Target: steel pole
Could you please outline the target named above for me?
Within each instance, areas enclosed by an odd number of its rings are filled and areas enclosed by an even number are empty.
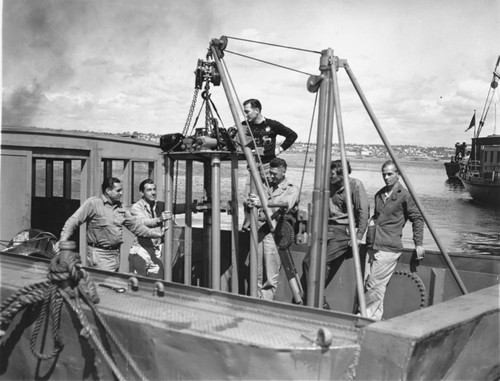
[[[192,277],[192,214],[191,209],[192,203],[193,171],[193,161],[187,159],[186,163],[185,200],[185,216],[184,239],[184,284],[191,285]]]
[[[173,247],[173,224],[171,219],[167,223],[168,229],[164,233],[164,259],[163,257],[164,265],[164,281],[172,281],[172,269]],[[164,166],[165,170],[164,174],[165,194],[165,209],[168,211],[173,211],[173,185],[174,161],[166,155],[164,157]]]
[[[250,255],[249,263],[250,269],[250,284],[249,286],[250,296],[257,297],[257,289],[258,257],[257,250],[258,252],[258,208],[252,207],[250,211]],[[250,191],[251,193],[255,192],[255,183],[251,177],[250,179]]]
[[[215,290],[220,290],[221,282],[220,270],[221,268],[221,252],[220,248],[221,240],[220,211],[220,166],[221,162],[218,154],[211,156],[211,162],[212,176],[211,180],[212,184],[212,206],[211,210],[212,218],[212,238],[211,242],[212,268],[211,267],[212,275],[211,277],[212,281],[211,288]]]
[[[348,213],[349,230],[351,239],[352,250],[358,298],[361,315],[365,317],[367,316],[365,299],[364,294],[364,285],[361,268],[361,263],[359,255],[359,247],[357,242],[355,222],[353,205],[351,196],[351,192],[347,162],[347,158],[345,150],[345,144],[343,124],[340,103],[340,96],[338,87],[337,68],[337,63],[332,68],[334,105],[336,113],[336,118],[342,168],[345,197]],[[336,62],[338,62],[338,58],[335,58]]]
[[[324,177],[323,167],[330,156],[330,152],[326,152],[325,143],[327,139],[327,130],[328,96],[331,80],[329,73],[329,66],[332,62],[333,53],[332,49],[323,50],[320,60],[321,81],[319,89],[320,92],[318,106],[318,120],[315,175],[314,186],[312,196],[311,246],[309,251],[310,257],[309,275],[307,281],[307,305],[312,306],[319,307],[320,284],[321,270],[321,253],[323,244],[324,216],[325,194],[326,183]]]
[[[263,211],[271,231],[274,232],[275,223],[271,218],[271,212],[267,205],[268,203],[267,193],[264,188],[252,151],[248,143],[245,131],[240,121],[239,113],[234,100],[232,94],[228,81],[227,76],[218,54],[221,51],[217,49],[212,45],[210,45],[210,49],[220,75],[221,80],[235,124],[237,127],[239,138],[242,144],[244,153],[250,170],[251,175],[255,183],[257,193],[261,201]]]
[[[328,228],[330,197],[330,178],[331,172],[330,168],[331,162],[331,155],[334,124],[334,112],[335,114],[333,91],[333,78],[329,71],[328,78],[327,106],[325,140],[325,153],[324,162],[322,166],[323,173],[322,178],[324,182],[323,187],[323,200],[324,204],[323,209],[323,220],[322,224],[323,228],[323,234],[320,261],[319,281],[318,302],[318,306],[322,306],[325,292],[325,279],[327,260],[328,234]],[[333,60],[330,58],[329,64],[333,65]],[[331,56],[333,59],[333,51],[331,51]]]
[[[406,176],[390,144],[364,94],[347,62],[344,62],[344,67],[353,85],[377,131],[387,149],[389,154],[394,162],[416,204],[436,243],[443,255],[453,275],[463,294],[467,294],[467,290],[451,260],[445,248],[435,231],[430,221],[427,217],[422,205],[415,192],[409,180]]]
[[[238,191],[238,160],[237,155],[234,151],[231,155],[231,217],[232,221],[231,232],[231,260],[232,264],[231,271],[231,292],[237,294],[239,291],[239,278],[238,273],[240,268],[239,259],[239,226]]]

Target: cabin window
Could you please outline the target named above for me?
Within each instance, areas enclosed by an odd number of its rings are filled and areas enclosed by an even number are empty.
[[[500,163],[500,151],[497,151],[497,155],[496,162],[499,163]]]
[[[102,178],[103,180],[109,177],[114,177],[119,179],[123,181],[123,176],[125,168],[126,160],[106,159],[102,159],[101,173],[103,174]]]
[[[34,191],[34,197],[46,197],[46,159],[36,159],[34,165],[34,172],[33,170],[34,179],[33,183],[35,188]]]
[[[140,183],[144,180],[150,178],[154,180],[154,162],[138,161],[134,161],[132,167],[132,198],[131,202],[133,203],[139,200],[141,196],[140,197],[139,187]]]
[[[33,183],[34,191],[34,197],[44,197],[49,198],[54,197],[58,197],[75,200],[80,200],[82,160],[73,160],[67,159],[63,160],[45,159],[36,158],[33,164],[33,173],[34,179]]]
[[[80,159],[60,158],[55,158],[45,157],[45,158],[33,158],[32,169],[33,176],[32,187],[31,214],[31,228],[46,231],[58,236],[66,220],[70,216],[77,210],[80,205],[81,193],[82,171],[84,160]],[[78,235],[74,235],[73,238],[76,242],[80,241]]]
[[[55,197],[63,197],[64,195],[64,166],[63,161],[56,160],[58,161],[53,161],[53,169],[52,167],[53,175],[53,179],[52,196]]]
[[[71,199],[75,200],[79,200],[81,197],[81,174],[83,162],[80,160],[71,160]]]

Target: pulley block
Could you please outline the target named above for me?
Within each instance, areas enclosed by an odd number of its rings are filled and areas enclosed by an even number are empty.
[[[283,219],[277,224],[275,232],[275,240],[280,250],[281,249],[286,249],[291,246],[294,242],[295,238],[295,234],[294,229],[291,223],[287,219]]]
[[[195,88],[199,90],[203,88],[203,83],[207,82],[211,82],[215,86],[219,86],[221,82],[220,74],[217,69],[215,62],[211,61],[205,61],[198,58],[197,67],[195,73]]]

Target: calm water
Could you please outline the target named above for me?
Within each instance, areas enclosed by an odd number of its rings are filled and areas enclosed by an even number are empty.
[[[441,242],[449,252],[461,252],[500,255],[500,209],[477,204],[472,199],[461,183],[452,182],[447,179],[443,161],[402,161],[403,168],[422,204],[425,212]],[[360,179],[364,184],[370,200],[371,210],[373,210],[373,195],[384,185],[380,172],[381,164],[386,160],[382,159],[352,159],[351,161],[352,172],[351,176]],[[300,186],[303,171],[304,155],[298,154],[285,154],[281,156],[287,161],[288,165],[287,177]],[[310,202],[314,184],[314,162],[307,162],[303,183],[301,201],[301,209],[307,209],[307,203]],[[230,192],[229,164],[223,162],[222,171],[222,201],[228,201]],[[194,166],[195,176],[193,198],[201,200],[203,196],[201,167]],[[239,195],[242,202],[247,173],[246,166],[242,161],[239,168]],[[428,249],[439,249],[427,227],[424,234],[424,246]],[[403,242],[406,247],[413,247],[411,223],[404,228]],[[178,203],[183,201],[183,181],[179,176],[178,197]]]

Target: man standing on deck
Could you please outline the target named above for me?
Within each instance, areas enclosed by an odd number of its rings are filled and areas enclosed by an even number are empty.
[[[105,179],[102,185],[102,195],[88,198],[65,223],[60,236],[60,241],[67,241],[82,223],[87,223],[87,266],[109,271],[118,271],[120,264],[120,247],[123,242],[123,225],[136,235],[151,238],[163,238],[163,231],[152,230],[143,225],[126,211],[121,202],[122,188],[120,180],[114,177],[110,177]]]
[[[327,240],[327,252],[325,278],[325,290],[339,269],[343,262],[352,252],[352,246],[360,244],[368,225],[369,211],[369,201],[363,183],[359,180],[348,176],[350,187],[355,223],[357,229],[355,239],[351,239],[349,229],[348,212],[346,198],[347,196],[344,187],[344,178],[341,160],[331,161],[330,189],[329,212]],[[301,282],[304,293],[303,303],[306,304],[307,288],[307,281],[310,263],[310,256],[309,253],[305,256],[303,263],[303,273],[301,278]],[[323,305],[323,309],[331,309],[324,296]],[[351,168],[349,162],[347,162],[348,174],[351,175]]]
[[[374,214],[369,223],[367,238],[368,251],[366,260],[365,275],[365,296],[367,317],[377,320],[381,320],[383,316],[384,297],[387,285],[395,269],[403,248],[401,237],[403,228],[407,220],[412,221],[413,237],[417,259],[423,259],[425,252],[423,246],[423,235],[424,221],[411,195],[399,182],[399,172],[394,162],[389,160],[382,165],[382,175],[386,185],[376,193]]]
[[[259,213],[258,251],[257,249],[258,273],[257,279],[258,297],[270,300],[274,299],[278,284],[278,280],[281,262],[276,243],[267,223],[262,208]],[[287,167],[286,161],[280,158],[274,158],[270,163],[270,184],[268,203],[277,204],[281,204],[289,210],[295,207],[298,201],[299,195],[299,188],[291,184],[285,176]],[[258,196],[250,193],[247,203],[250,207],[254,207],[261,208],[262,204]],[[279,213],[279,208],[270,208],[271,211]]]
[[[161,260],[162,244],[162,240],[157,238],[148,238],[137,236],[134,239],[129,255],[129,271],[139,275],[159,279],[163,279],[164,275],[164,266]],[[140,183],[139,190],[142,196],[140,200],[133,204],[130,210],[131,215],[137,218],[140,223],[161,233],[163,222],[172,218],[171,213],[165,211],[165,204],[161,201],[157,201],[156,185],[152,179],[146,179]]]
[[[258,165],[262,164],[263,168],[261,170],[263,176],[268,177],[269,167],[269,162],[291,146],[297,138],[297,134],[291,129],[277,121],[265,118],[262,114],[262,106],[259,100],[255,99],[248,99],[243,103],[245,116],[247,120],[242,122],[243,127],[247,127],[250,131],[247,130],[247,138],[251,142],[250,146],[254,148],[263,148],[263,152],[260,156],[260,161],[256,161]],[[248,213],[246,213],[243,225],[243,230],[247,230],[250,223]],[[280,135],[286,138],[280,145],[276,145],[276,137]],[[249,188],[249,181],[247,187]]]

